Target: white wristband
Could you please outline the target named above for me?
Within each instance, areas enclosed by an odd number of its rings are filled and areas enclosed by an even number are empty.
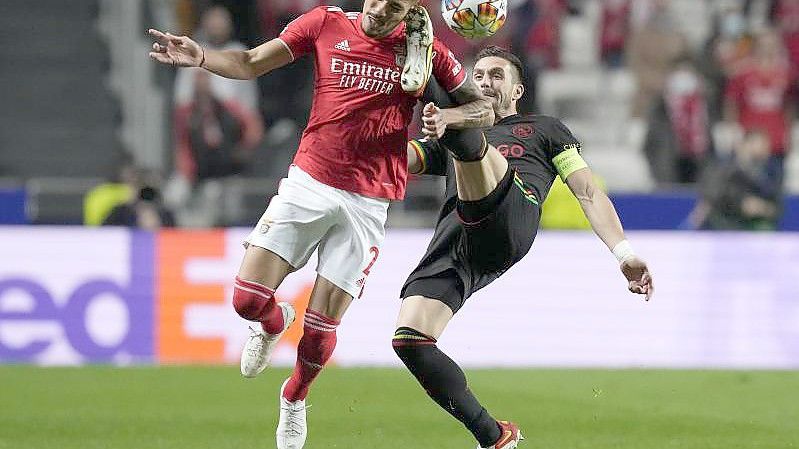
[[[630,258],[635,257],[635,253],[631,245],[628,240],[623,240],[616,245],[615,245],[612,251],[619,263],[622,263],[626,260]]]

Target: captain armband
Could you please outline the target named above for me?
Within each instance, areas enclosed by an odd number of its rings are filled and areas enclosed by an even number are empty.
[[[581,156],[579,152],[579,144],[564,145],[564,151],[553,158],[552,161],[556,168],[561,179],[565,181],[567,177],[577,170],[588,167],[587,164]]]

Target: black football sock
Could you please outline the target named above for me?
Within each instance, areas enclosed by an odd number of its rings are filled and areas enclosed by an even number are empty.
[[[482,160],[486,153],[488,148],[486,139],[481,129],[477,128],[470,128],[466,129],[450,129],[446,131],[439,141],[452,155],[454,159],[464,162],[473,162]]]
[[[501,437],[500,429],[495,419],[493,419],[468,388],[466,378],[459,366],[436,346],[436,340],[408,327],[401,327],[396,330],[393,340],[393,347],[399,357],[423,387],[429,396],[445,410],[462,423],[474,436],[482,447],[489,447]]]

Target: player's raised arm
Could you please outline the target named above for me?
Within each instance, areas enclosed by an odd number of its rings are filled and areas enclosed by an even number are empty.
[[[451,93],[452,97],[459,106],[441,110],[444,129],[450,128],[455,129],[478,128],[490,127],[494,124],[495,118],[493,107],[491,101],[483,96],[481,92],[474,82],[470,78],[465,81],[463,85]]]
[[[431,103],[448,109],[442,109],[440,134],[436,136],[423,129],[427,137],[432,138],[440,137],[446,128],[458,129],[473,128],[482,128],[492,126],[495,120],[492,102],[483,96],[481,91],[452,52],[437,39],[434,43],[434,51],[436,55],[433,59],[433,75],[429,81],[423,97],[424,104]]]
[[[652,277],[645,262],[634,253],[630,244],[625,238],[623,229],[617,213],[612,203],[605,193],[594,184],[592,171],[582,162],[582,167],[565,175],[565,182],[578,200],[594,231],[613,253],[619,261],[621,270],[627,279],[629,290],[634,293],[646,295],[646,301],[650,299],[654,291]]]
[[[491,127],[496,119],[491,101],[483,96],[471,79],[467,79],[464,84],[450,94],[449,98],[442,100],[441,88],[432,79],[433,90],[429,86],[424,99],[426,103],[423,111],[422,122],[422,130],[425,137],[433,139],[440,138],[447,129],[463,129]],[[454,102],[459,105],[441,109],[436,104],[450,104]]]
[[[177,67],[201,67],[221,76],[234,79],[253,79],[289,63],[293,60],[292,54],[283,42],[278,39],[273,39],[250,50],[214,50],[201,47],[198,43],[186,36],[177,36],[159,31],[151,28],[148,32],[155,41],[149,56],[160,63],[167,64]]]

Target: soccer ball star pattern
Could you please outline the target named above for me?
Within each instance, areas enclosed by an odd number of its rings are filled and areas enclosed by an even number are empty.
[[[507,18],[507,0],[442,0],[441,10],[446,24],[454,31],[463,37],[471,39],[485,38],[493,35],[502,27]]]

